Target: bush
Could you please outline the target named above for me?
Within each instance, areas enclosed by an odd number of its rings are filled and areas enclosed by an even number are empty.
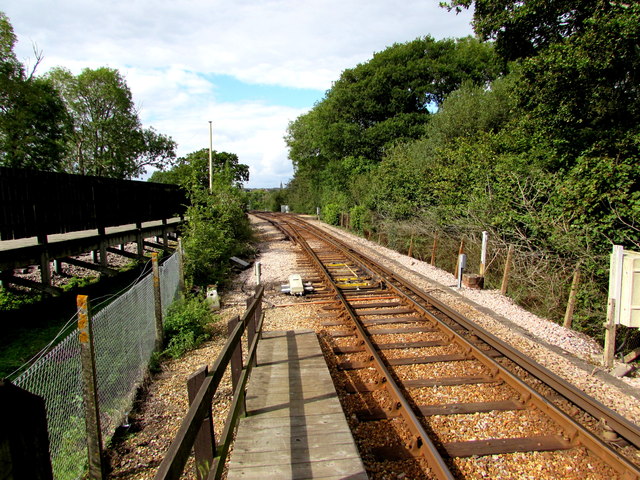
[[[341,209],[339,205],[331,203],[326,205],[325,205],[322,211],[322,220],[331,225],[339,225]]]
[[[369,210],[365,207],[361,205],[351,207],[350,212],[350,220],[351,228],[355,231],[361,234],[366,230],[371,230],[371,214]]]
[[[167,342],[167,347],[163,353],[173,358],[179,357],[188,351],[193,349],[209,338],[209,334],[205,331],[205,326],[213,321],[214,317],[208,305],[203,298],[197,297],[188,297],[171,305],[168,310],[164,323],[165,340]]]

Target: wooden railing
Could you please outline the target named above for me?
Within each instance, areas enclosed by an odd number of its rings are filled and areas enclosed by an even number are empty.
[[[157,472],[154,480],[177,480],[181,476],[192,449],[195,454],[197,480],[208,480],[220,478],[239,417],[245,413],[245,389],[251,368],[257,364],[256,351],[262,328],[262,299],[265,287],[259,286],[254,296],[247,300],[247,309],[241,318],[236,316],[229,323],[229,334],[226,344],[211,368],[203,367],[190,376],[187,383],[190,406],[181,426]],[[233,389],[233,401],[217,445],[216,444],[211,413],[212,400],[228,366],[230,365]],[[247,331],[248,356],[243,366],[242,345],[242,335]]]

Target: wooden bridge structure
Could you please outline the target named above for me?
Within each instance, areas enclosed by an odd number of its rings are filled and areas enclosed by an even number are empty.
[[[145,245],[168,249],[168,235],[175,233],[183,218],[187,203],[185,192],[179,186],[164,184],[0,167],[0,280],[56,293],[56,289],[51,286],[50,261],[56,269],[63,262],[78,265],[108,274],[113,273],[106,264],[107,252],[135,258],[142,255]],[[42,282],[38,283],[15,276],[13,270],[27,265],[39,265]],[[90,251],[97,252],[95,263],[81,262],[70,257]],[[137,255],[115,247],[130,242],[137,242]],[[148,242],[143,239],[153,237],[163,238],[161,243]]]

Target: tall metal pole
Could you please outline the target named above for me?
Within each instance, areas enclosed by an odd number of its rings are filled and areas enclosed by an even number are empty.
[[[212,150],[212,121],[209,121],[210,131],[209,157],[209,189],[211,193],[213,189],[213,171]]]

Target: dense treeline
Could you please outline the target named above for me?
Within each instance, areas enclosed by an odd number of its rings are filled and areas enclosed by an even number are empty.
[[[84,69],[78,76],[59,66],[41,77],[35,76],[35,67],[29,74],[17,59],[14,52],[16,38],[9,20],[4,13],[0,12],[0,165],[4,166],[128,179],[144,174],[146,167],[151,166],[162,169],[172,164],[175,159],[176,144],[171,138],[157,132],[152,128],[143,129],[129,88],[118,70],[110,68]],[[38,53],[36,67],[42,58]]]
[[[527,306],[558,319],[562,314],[571,272],[580,263],[584,278],[576,322],[577,327],[599,335],[606,307],[608,256],[613,243],[640,250],[640,167],[638,161],[640,134],[640,4],[605,1],[551,2],[540,0],[459,0],[448,3],[451,10],[475,5],[473,26],[482,41],[471,39],[435,41],[428,37],[393,46],[375,55],[371,61],[346,71],[314,108],[291,124],[286,138],[296,173],[287,190],[288,202],[297,211],[314,212],[319,205],[328,220],[337,219],[336,212],[352,212],[352,226],[368,232],[385,230],[386,235],[397,236],[399,231],[441,232],[462,238],[488,229],[499,245],[516,244],[522,266],[538,272],[560,272],[557,282],[536,282],[530,276],[519,279],[525,287],[514,295]]]

